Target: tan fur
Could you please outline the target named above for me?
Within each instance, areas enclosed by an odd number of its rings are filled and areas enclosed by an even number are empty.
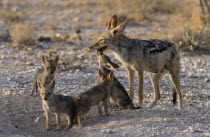
[[[42,84],[46,84],[43,82],[47,82],[49,85],[49,81],[50,83],[55,77],[55,73],[57,66],[59,58],[59,57],[57,54],[56,57],[52,59],[50,58],[49,60],[47,57],[43,56],[41,57],[43,66],[42,68],[37,70],[35,74],[33,83],[31,91],[31,96],[33,95],[35,91],[38,92],[38,87],[37,83],[38,79],[41,83]]]
[[[108,107],[107,103],[111,90],[111,86],[113,82],[113,72],[109,73],[107,76],[105,75],[99,70],[100,84],[82,93],[78,96],[76,100],[77,104],[77,117],[78,123],[81,127],[82,126],[81,121],[82,116],[84,115],[90,110],[91,106],[93,106],[97,105],[98,111],[100,116],[102,116],[102,111],[100,106],[100,102],[102,102],[104,107],[105,113],[105,115],[108,115]]]
[[[68,124],[66,128],[66,130],[67,130],[72,127],[73,123],[74,118],[75,120],[76,112],[76,103],[74,99],[70,96],[56,95],[54,93],[55,83],[55,79],[53,79],[49,84],[45,84],[43,85],[39,80],[37,81],[39,89],[40,89],[40,95],[42,99],[43,107],[44,112],[45,110],[46,124],[46,130],[48,130],[50,129],[50,125],[49,114],[52,113],[50,112],[55,113],[56,118],[56,122],[57,126],[56,130],[60,130],[61,128],[61,122],[60,115],[61,113],[65,113],[67,116]]]
[[[112,50],[116,57],[123,65],[126,69],[128,73],[129,85],[130,94],[130,98],[133,99],[134,95],[133,91],[134,81],[134,75],[137,71],[138,79],[138,86],[139,106],[143,108],[143,72],[146,71],[151,73],[151,79],[153,87],[155,94],[154,99],[149,105],[149,107],[153,107],[160,98],[159,83],[160,76],[164,70],[168,70],[170,74],[174,87],[178,96],[179,101],[178,108],[182,110],[182,97],[180,89],[180,79],[179,74],[180,68],[179,55],[174,44],[168,41],[151,39],[153,40],[143,40],[133,39],[129,38],[123,34],[125,28],[127,23],[127,19],[119,25],[116,24],[117,20],[117,16],[115,14],[111,19],[106,30],[100,35],[98,39],[89,49],[97,50],[97,52],[108,50]]]

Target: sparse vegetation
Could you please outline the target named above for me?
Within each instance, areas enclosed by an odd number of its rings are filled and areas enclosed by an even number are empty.
[[[8,41],[10,39],[8,26],[7,25],[5,22],[0,20],[0,40],[3,41]]]
[[[10,34],[12,41],[16,44],[21,45],[21,44],[25,45],[29,45],[33,43],[34,42],[35,34],[35,27],[33,25],[29,24],[16,24],[10,28]]]

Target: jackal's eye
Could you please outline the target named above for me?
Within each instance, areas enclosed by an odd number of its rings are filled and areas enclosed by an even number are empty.
[[[99,42],[103,44],[104,42],[105,44],[105,39],[100,39],[100,41]]]
[[[48,69],[50,69],[50,67],[45,67]]]

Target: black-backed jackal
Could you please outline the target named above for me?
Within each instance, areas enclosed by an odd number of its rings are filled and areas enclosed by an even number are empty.
[[[123,34],[125,28],[127,23],[127,19],[122,23],[118,25],[117,15],[114,15],[111,19],[106,30],[100,35],[98,39],[90,48],[90,49],[99,51],[112,50],[116,57],[123,65],[127,69],[129,82],[130,97],[133,101],[134,93],[133,94],[134,79],[134,75],[136,70],[138,77],[138,86],[139,106],[143,108],[143,72],[146,71],[151,73],[150,77],[152,82],[152,84],[155,94],[154,99],[149,105],[149,107],[153,107],[157,102],[160,98],[159,81],[164,71],[165,70],[169,71],[171,80],[172,80],[175,90],[178,96],[179,103],[178,105],[178,109],[182,109],[182,95],[180,89],[180,58],[178,53],[174,44],[168,41],[162,40],[150,39],[152,40],[145,40],[133,39],[129,38]]]

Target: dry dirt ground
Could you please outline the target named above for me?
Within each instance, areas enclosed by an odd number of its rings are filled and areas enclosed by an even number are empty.
[[[78,9],[75,2],[64,8],[65,2],[57,4],[57,0],[50,3],[48,3],[41,0],[37,1],[16,1],[16,5],[8,2],[8,7],[13,7],[17,9],[23,9],[24,13],[28,16],[27,20],[31,21],[38,26],[38,35],[45,35],[60,33],[67,33],[74,37],[76,27],[81,26],[81,31],[80,35],[82,40],[76,38],[69,41],[59,42],[56,41],[39,43],[39,46],[25,47],[12,47],[10,43],[0,42],[0,137],[25,136],[43,137],[52,136],[58,137],[63,136],[84,137],[99,137],[103,136],[118,137],[161,136],[165,137],[172,136],[190,136],[195,137],[210,136],[210,55],[181,54],[181,88],[183,96],[184,109],[180,111],[172,105],[172,84],[167,74],[160,83],[161,93],[161,99],[151,110],[146,107],[153,98],[153,91],[148,73],[144,73],[144,108],[137,110],[120,110],[111,103],[109,109],[109,116],[99,117],[95,106],[84,117],[82,128],[75,125],[68,131],[52,131],[56,128],[55,121],[55,116],[51,115],[51,131],[45,131],[45,119],[42,107],[42,103],[38,93],[33,97],[29,96],[34,74],[36,69],[41,67],[40,55],[47,54],[51,51],[56,51],[60,55],[59,66],[56,75],[56,94],[76,96],[82,92],[98,83],[98,75],[97,77],[98,66],[95,53],[89,51],[89,46],[93,43],[95,39],[106,27],[94,26],[90,26],[96,23],[92,16],[97,17],[101,15],[109,18],[105,19],[108,21],[111,13],[109,15],[103,14],[103,10],[94,9],[95,4],[90,2],[91,8],[87,6],[83,0],[79,4],[84,6],[84,8]],[[164,27],[164,18],[160,17],[160,21],[155,23],[150,23],[146,25],[127,25],[126,34],[130,36],[134,36],[142,39],[147,38],[159,27]],[[117,63],[121,65],[120,69],[114,70],[115,75],[127,90],[128,86],[127,73],[120,63],[114,57],[112,53],[107,54]],[[134,104],[137,105],[137,79],[135,79],[135,93]],[[63,124],[62,130],[67,123],[64,114],[62,118]],[[27,7],[24,5],[28,2],[32,2],[31,6]],[[54,26],[58,27],[54,31],[51,30]],[[84,24],[77,24],[78,20]],[[36,6],[36,2],[41,2]]]
[[[1,52],[0,67],[1,67],[0,78],[0,84],[1,88],[0,93],[0,136],[71,136],[158,136],[210,136],[210,86],[209,80],[210,74],[210,56],[206,55],[181,55],[181,81],[184,104],[184,109],[178,112],[177,107],[173,107],[171,100],[172,98],[172,85],[167,75],[161,82],[161,87],[162,95],[161,99],[153,109],[149,109],[145,106],[153,99],[153,92],[148,73],[145,73],[144,84],[145,108],[138,110],[120,110],[110,103],[109,116],[105,117],[99,117],[95,107],[84,117],[83,123],[84,127],[75,126],[68,131],[64,131],[54,132],[55,124],[55,118],[53,114],[52,118],[52,126],[51,131],[45,131],[44,126],[45,120],[39,95],[37,94],[33,97],[29,96],[31,86],[35,70],[41,66],[40,54],[41,55],[48,51],[58,51],[61,57],[59,63],[59,67],[56,76],[57,85],[56,86],[56,94],[60,94],[76,96],[80,93],[98,83],[96,54],[88,51],[88,41],[83,47],[81,41],[57,47],[55,43],[46,43],[42,46],[34,48],[22,49],[0,45]],[[127,74],[124,68],[122,67],[115,71],[115,75],[123,84],[126,88],[128,87]],[[137,104],[137,92],[135,89],[135,98],[134,103]],[[63,116],[63,130],[67,120]],[[113,54],[108,54],[113,58]],[[119,64],[118,60],[114,60]],[[135,85],[137,90],[137,83]]]

